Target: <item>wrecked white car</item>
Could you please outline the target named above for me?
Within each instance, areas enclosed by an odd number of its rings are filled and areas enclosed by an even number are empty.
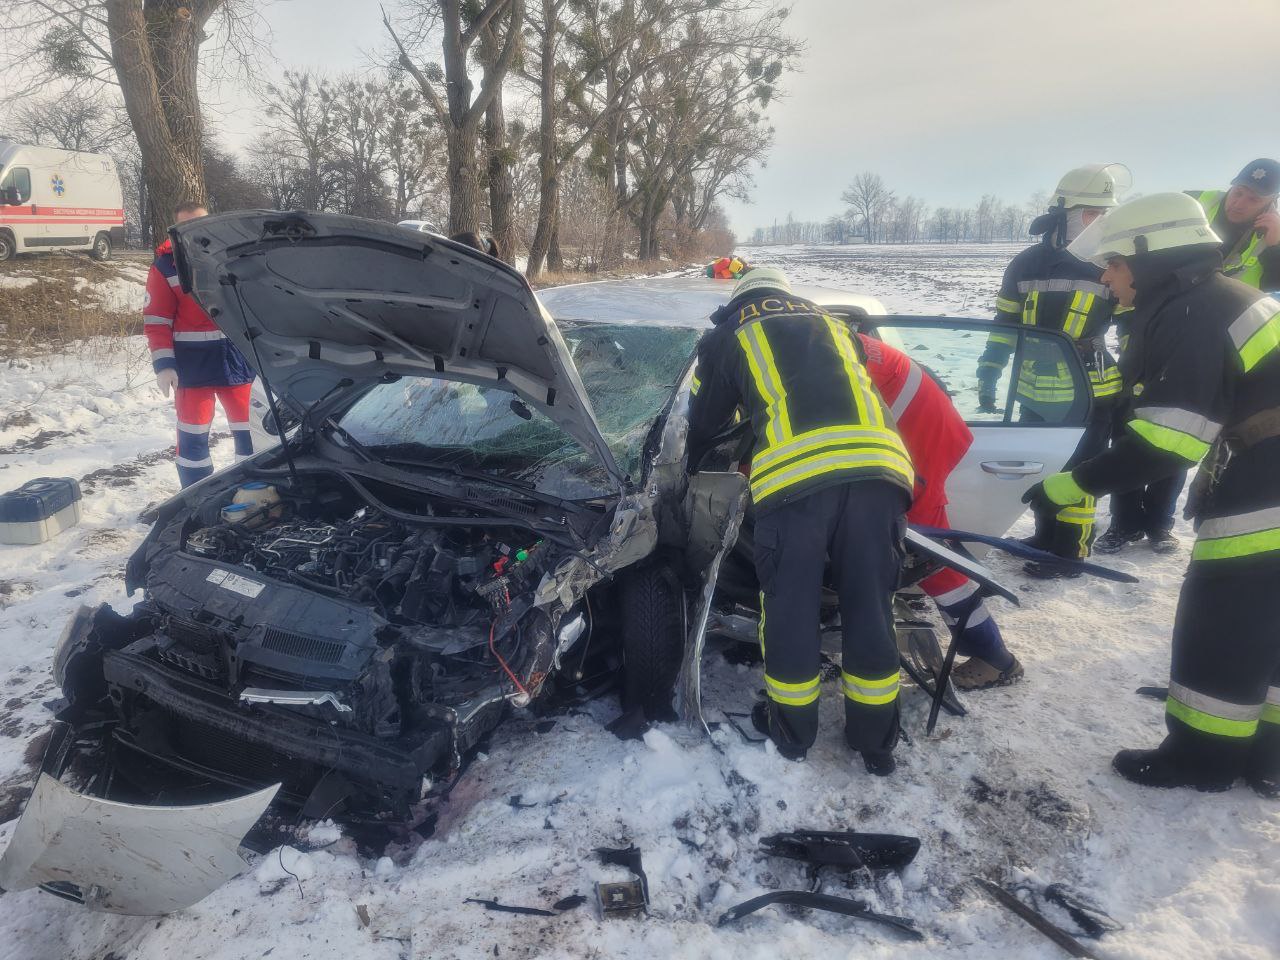
[[[697,657],[707,631],[753,637],[756,592],[748,556],[731,552],[745,503],[744,482],[735,471],[742,437],[727,434],[710,471],[687,480],[684,448],[693,352],[709,311],[729,289],[701,279],[694,300],[680,287],[606,289],[565,288],[546,297],[563,320],[556,324],[518,273],[472,249],[389,225],[334,215],[257,212],[204,217],[173,231],[180,277],[270,386],[269,426],[294,424],[287,442],[189,488],[161,506],[153,529],[127,566],[127,588],[142,597],[126,615],[105,607],[81,611],[58,645],[54,669],[65,700],[35,793],[0,864],[0,887],[36,886],[102,910],[159,914],[194,903],[242,868],[235,843],[273,800],[309,816],[398,823],[420,820],[513,707],[549,710],[620,686],[624,709],[649,719],[671,719],[677,685],[684,714],[697,718]],[[1020,428],[1012,410],[974,422],[978,439],[954,497],[960,524],[1001,535],[1021,511],[1018,495],[1038,477],[1056,470],[1074,447],[1091,402],[1081,364],[1066,338],[1030,329],[1017,334],[1059,350],[1079,393],[1056,423]],[[897,341],[926,363],[938,352],[974,368],[985,341],[982,322],[885,318],[875,301],[828,292],[818,297],[846,320]],[[916,538],[916,577],[943,557],[963,561]]]

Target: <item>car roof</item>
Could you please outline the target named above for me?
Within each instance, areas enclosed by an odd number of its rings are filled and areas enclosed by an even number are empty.
[[[577,319],[618,322],[641,321],[667,325],[704,325],[712,312],[729,300],[734,286],[733,282],[696,275],[682,274],[619,280],[598,281],[545,288],[538,292],[538,298],[556,319]],[[793,284],[793,294],[826,306],[852,306],[872,316],[886,315],[886,308],[876,298],[844,290],[808,284]]]

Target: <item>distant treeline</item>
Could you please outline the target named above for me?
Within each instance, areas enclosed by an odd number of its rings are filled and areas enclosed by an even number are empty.
[[[825,220],[799,221],[789,215],[786,221],[754,229],[750,243],[848,243],[985,242],[1026,240],[1031,220],[1047,208],[1047,194],[1036,194],[1024,204],[1010,204],[990,194],[983,196],[974,207],[929,207],[925,201],[913,195],[900,196],[886,185],[877,173],[861,173],[840,196],[846,210]]]

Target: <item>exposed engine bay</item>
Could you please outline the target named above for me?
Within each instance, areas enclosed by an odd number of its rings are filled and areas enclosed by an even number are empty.
[[[104,683],[70,683],[77,709],[109,709],[114,715],[111,733],[117,752],[240,789],[282,781],[281,799],[309,809],[404,810],[459,767],[468,751],[500,721],[509,703],[525,705],[537,695],[569,648],[586,646],[591,613],[584,601],[561,602],[560,591],[537,589],[575,550],[525,526],[419,493],[411,505],[385,502],[392,485],[383,485],[373,503],[336,473],[316,472],[292,481],[235,483],[161,525],[141,552],[146,596],[129,617],[98,614],[92,642],[64,654],[60,668],[67,675],[92,676],[94,657]]]

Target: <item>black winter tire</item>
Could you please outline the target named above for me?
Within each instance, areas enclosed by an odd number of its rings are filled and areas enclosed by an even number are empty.
[[[99,233],[95,238],[91,251],[91,257],[96,261],[103,262],[111,259],[112,249],[112,244],[109,235],[105,233]]]
[[[649,721],[667,721],[675,719],[672,700],[684,653],[686,625],[684,593],[673,567],[653,561],[620,577],[619,587],[624,667],[623,674],[623,706],[627,711],[639,706]]]
[[[6,232],[0,230],[0,263],[12,259],[16,252],[16,243],[13,237]]]

